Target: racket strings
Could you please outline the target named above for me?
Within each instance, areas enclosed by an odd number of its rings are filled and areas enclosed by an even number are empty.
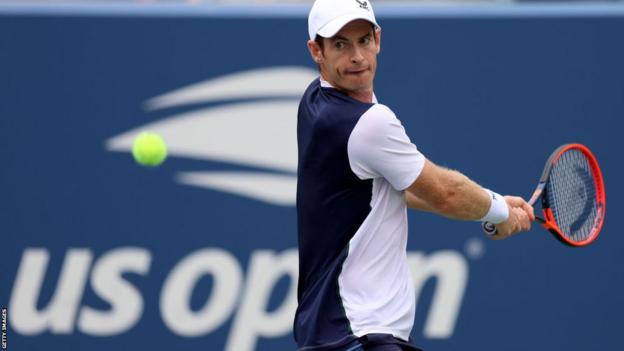
[[[590,165],[585,155],[580,151],[572,149],[564,153],[553,167],[547,188],[547,199],[553,212],[553,216],[562,233],[569,239],[578,242],[585,240],[592,234],[599,213],[594,178]]]

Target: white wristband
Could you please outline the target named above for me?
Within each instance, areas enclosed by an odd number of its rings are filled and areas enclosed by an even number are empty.
[[[489,222],[493,224],[499,224],[503,222],[508,219],[509,213],[509,209],[504,197],[488,189],[484,189],[488,195],[491,200],[490,207],[488,213],[479,221],[484,222]]]

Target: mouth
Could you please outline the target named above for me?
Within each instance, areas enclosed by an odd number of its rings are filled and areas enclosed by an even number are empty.
[[[354,69],[348,70],[345,72],[349,75],[360,75],[368,71],[368,68],[362,68],[358,69]]]

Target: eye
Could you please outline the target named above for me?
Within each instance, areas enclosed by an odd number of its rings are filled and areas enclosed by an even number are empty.
[[[334,47],[337,49],[341,49],[345,48],[345,43],[343,42],[335,42]]]
[[[367,37],[362,38],[361,41],[362,44],[367,45],[370,43],[371,39],[371,37],[369,36],[365,36]]]

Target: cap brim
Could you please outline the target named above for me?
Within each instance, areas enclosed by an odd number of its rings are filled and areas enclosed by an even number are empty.
[[[367,16],[354,14],[345,14],[347,15],[340,16],[328,23],[324,26],[318,30],[317,34],[325,38],[330,38],[337,34],[345,25],[355,20],[361,19],[369,22],[379,28],[379,26],[371,16]]]

